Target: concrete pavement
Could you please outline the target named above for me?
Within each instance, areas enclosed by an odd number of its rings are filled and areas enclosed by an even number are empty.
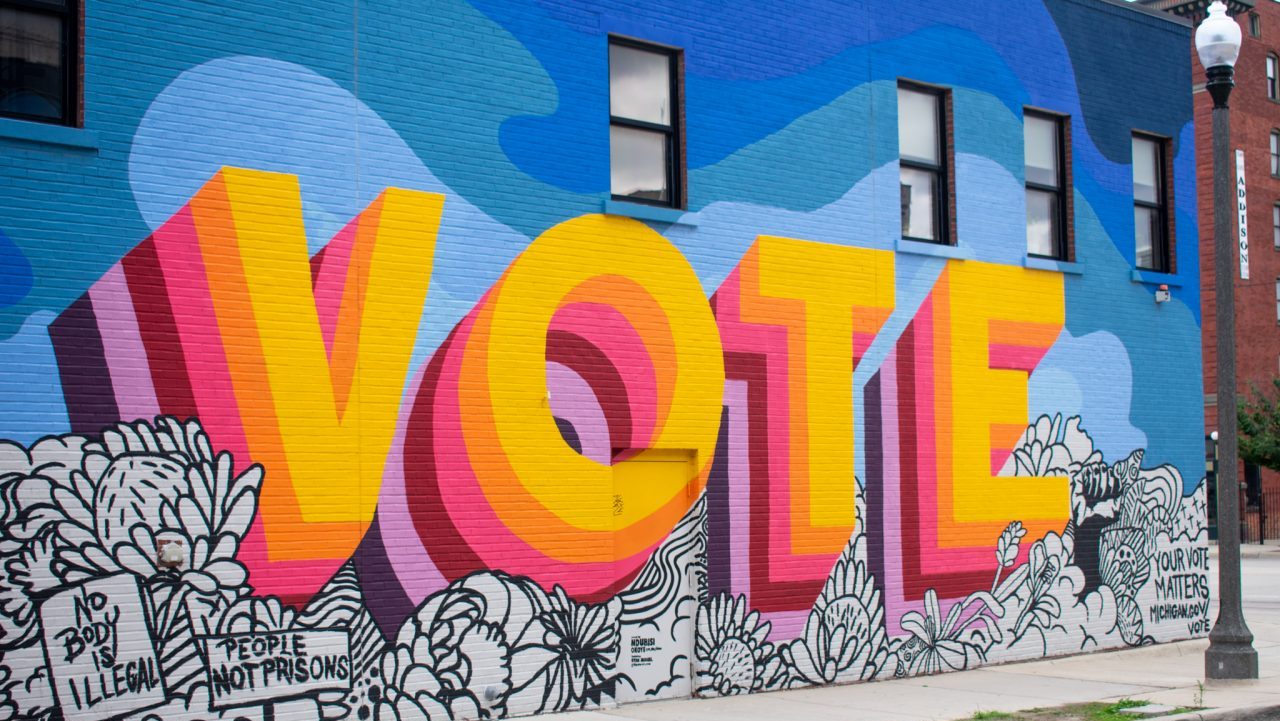
[[[977,711],[1012,711],[1065,704],[1133,698],[1174,706],[1202,706],[1222,709],[1280,705],[1280,546],[1248,546],[1242,554],[1246,614],[1260,657],[1261,679],[1253,682],[1204,682],[1203,655],[1208,642],[1204,640],[1014,664],[920,678],[804,689],[716,699],[691,699],[631,704],[615,708],[545,716],[556,721],[709,721],[731,718],[737,721],[945,721],[969,718]],[[1210,577],[1216,586],[1216,559]]]

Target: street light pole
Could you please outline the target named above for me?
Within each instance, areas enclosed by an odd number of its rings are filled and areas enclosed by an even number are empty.
[[[1232,228],[1235,208],[1233,184],[1230,175],[1230,138],[1228,98],[1234,85],[1233,73],[1241,42],[1239,26],[1226,15],[1226,5],[1215,1],[1209,8],[1208,18],[1196,30],[1196,47],[1207,76],[1206,87],[1213,101],[1212,128],[1214,247],[1217,335],[1216,342],[1217,360],[1218,457],[1217,491],[1219,563],[1219,611],[1205,656],[1205,672],[1208,679],[1258,679],[1258,656],[1252,645],[1253,637],[1244,620],[1241,592],[1237,418],[1233,281],[1236,240]]]

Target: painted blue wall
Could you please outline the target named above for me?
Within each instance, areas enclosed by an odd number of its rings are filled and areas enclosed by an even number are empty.
[[[0,124],[0,365],[0,437],[26,440],[67,428],[66,414],[44,327],[224,164],[295,173],[300,177],[310,236],[316,247],[387,184],[426,189],[449,196],[433,284],[414,362],[422,362],[528,241],[559,221],[601,209],[608,190],[607,35],[618,32],[684,48],[689,224],[652,224],[682,247],[710,294],[759,232],[884,248],[897,244],[895,78],[904,77],[954,87],[958,239],[977,259],[1020,265],[1023,260],[1021,109],[1028,104],[1071,115],[1077,275],[1066,275],[1067,333],[1032,378],[1032,411],[1087,412],[1090,432],[1102,447],[1147,447],[1149,463],[1172,462],[1194,483],[1202,462],[1199,306],[1188,26],[1102,0],[989,3],[928,0],[912,4],[802,0],[781,13],[767,0],[725,4],[711,1],[463,0],[225,4],[177,0],[163,6],[90,2],[85,7],[84,130],[42,142],[41,131]],[[1173,142],[1177,251],[1172,303],[1157,307],[1152,285],[1132,281],[1133,233],[1129,136],[1133,128],[1166,135]],[[899,307],[909,314],[937,274],[940,259],[899,254]],[[1036,407],[1038,399],[1079,398],[1079,409]],[[1106,359],[1082,369],[1077,358]]]

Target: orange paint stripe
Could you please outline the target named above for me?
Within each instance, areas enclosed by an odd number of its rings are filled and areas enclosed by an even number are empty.
[[[359,215],[356,221],[356,237],[344,286],[329,364],[330,375],[338,417],[343,416],[355,376],[360,345],[360,330],[373,250],[375,246],[384,196],[380,196],[375,202]]]
[[[639,447],[651,445],[665,425],[673,401],[678,364],[674,339],[666,314],[659,303],[634,281],[620,276],[605,275],[595,277],[579,285],[564,297],[562,305],[574,303],[590,303],[610,305],[627,319],[644,343],[649,362],[653,368],[656,394],[653,425],[647,428],[632,427],[633,443]]]
[[[811,512],[811,484],[807,365],[806,304],[802,299],[766,297],[759,294],[760,251],[757,243],[740,263],[741,275],[740,316],[744,322],[775,325],[787,328],[787,374],[789,431],[786,452],[788,461],[790,522],[790,552],[796,555],[826,555],[839,552],[846,545],[855,525],[817,526],[813,524]],[[890,309],[869,309],[857,308],[852,327],[857,331],[874,333],[888,316]],[[856,341],[856,335],[851,341],[851,347]]]
[[[488,502],[509,530],[546,555],[557,560],[576,562],[600,562],[626,558],[647,550],[652,544],[643,541],[660,531],[674,527],[691,503],[691,495],[676,493],[667,503],[621,532],[584,530],[570,525],[548,509],[527,490],[508,462],[494,421],[488,380],[492,309],[502,289],[500,280],[481,303],[465,349],[457,389],[468,460]],[[692,483],[696,491],[701,491],[710,470],[710,459]]]
[[[996,345],[1028,346],[1047,349],[1055,343],[1061,331],[1061,324],[1053,324],[993,319],[988,322],[989,330],[989,344]]]
[[[252,459],[267,469],[259,496],[259,517],[267,532],[270,560],[298,560],[340,556],[348,553],[350,545],[348,539],[360,530],[356,523],[307,524],[302,520],[289,476],[289,467],[275,417],[274,403],[250,297],[241,262],[231,206],[224,177],[220,172],[191,199],[190,204],[206,268],[218,268],[207,276],[221,337]]]

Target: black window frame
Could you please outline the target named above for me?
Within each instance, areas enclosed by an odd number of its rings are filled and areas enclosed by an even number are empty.
[[[1262,32],[1261,27],[1261,19],[1257,12],[1251,12],[1249,15],[1249,32],[1252,37],[1261,37]]]
[[[1024,161],[1024,189],[1052,193],[1056,195],[1058,220],[1054,254],[1046,256],[1026,251],[1029,257],[1046,258],[1056,260],[1068,260],[1068,243],[1069,225],[1067,197],[1069,151],[1067,145],[1066,126],[1069,116],[1044,109],[1027,106],[1023,111],[1024,121],[1029,116],[1051,121],[1055,124],[1056,134],[1057,188],[1030,181],[1025,176],[1025,157]]]
[[[1273,248],[1280,251],[1280,201],[1273,203],[1272,207],[1273,235]]]
[[[1169,183],[1169,165],[1167,161],[1170,137],[1136,130],[1131,133],[1131,153],[1132,142],[1141,139],[1156,144],[1156,186],[1158,201],[1154,203],[1139,200],[1135,193],[1133,199],[1134,206],[1157,210],[1159,237],[1153,239],[1153,256],[1155,263],[1153,267],[1138,265],[1136,250],[1136,227],[1135,231],[1135,267],[1141,270],[1163,273],[1171,272],[1171,256],[1169,218],[1170,220],[1168,191]]]
[[[1280,101],[1280,56],[1270,51],[1266,56],[1265,61],[1266,86],[1267,98],[1272,101]]]
[[[610,180],[610,197],[614,200],[666,208],[683,209],[686,203],[684,158],[681,122],[683,118],[682,68],[683,64],[683,49],[621,35],[609,34],[608,47],[616,45],[667,56],[669,73],[668,88],[671,107],[671,125],[667,126],[613,115],[611,106],[612,86],[609,93],[610,99],[609,125],[664,133],[667,137],[666,173],[669,191],[669,200],[665,201],[615,194]],[[612,158],[609,165],[612,173]]]
[[[1269,170],[1272,177],[1280,177],[1280,129],[1273,128],[1269,133],[1269,153],[1270,165]]]
[[[0,0],[0,7],[2,7],[62,18],[63,50],[62,116],[58,118],[0,110],[0,117],[32,122],[74,127],[79,125],[81,36],[80,31],[80,0],[67,0],[60,4],[38,0]]]
[[[898,165],[934,174],[935,179],[935,213],[934,221],[937,238],[931,239],[902,234],[903,240],[941,245],[955,245],[955,240],[951,231],[951,216],[950,207],[952,191],[949,169],[951,148],[951,141],[947,125],[947,117],[951,94],[950,88],[907,79],[898,78],[897,89],[931,95],[937,98],[936,138],[939,162],[936,166],[925,162],[904,158],[899,147]]]

